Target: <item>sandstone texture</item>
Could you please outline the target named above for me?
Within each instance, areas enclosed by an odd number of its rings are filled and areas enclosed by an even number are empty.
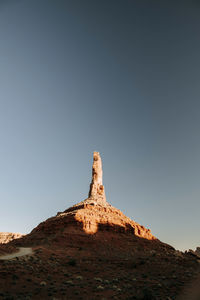
[[[126,233],[150,240],[155,240],[156,238],[152,235],[150,230],[127,217],[118,209],[109,204],[106,200],[102,176],[103,175],[101,158],[99,152],[94,152],[93,156],[92,179],[89,192],[89,197],[83,201],[69,208],[63,212],[59,212],[56,216],[50,218],[38,225],[30,234],[26,236],[26,240],[35,238],[38,236],[47,236],[49,237],[55,234],[59,234],[59,229],[63,227],[62,232],[70,233],[75,231],[84,234],[97,234],[101,231],[111,231],[114,233]]]
[[[90,189],[88,197],[89,199],[94,200],[99,203],[105,203],[106,201],[105,193],[103,183],[103,178],[102,163],[101,158],[99,152],[94,152],[93,155],[92,177],[92,180],[90,185]]]
[[[100,204],[95,201],[91,201],[91,199],[86,199],[63,212],[59,212],[56,216],[48,219],[44,222],[40,223],[26,238],[33,235],[46,235],[59,233],[59,228],[63,228],[63,232],[74,232],[74,231],[85,234],[97,234],[102,231],[104,232],[107,231],[115,233],[122,233],[131,234],[143,238],[150,240],[154,240],[156,239],[151,233],[150,229],[148,229],[127,217],[119,210],[107,203],[103,204]]]
[[[21,238],[23,235],[19,233],[2,232],[0,232],[0,233],[0,244],[5,244],[15,239]]]

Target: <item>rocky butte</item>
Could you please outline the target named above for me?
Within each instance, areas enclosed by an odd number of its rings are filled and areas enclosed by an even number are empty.
[[[172,300],[176,299],[185,300],[195,300],[200,299],[192,296],[191,289],[185,289],[185,285],[192,283],[199,273],[199,263],[200,259],[197,253],[183,253],[160,241],[152,235],[150,230],[132,220],[107,202],[103,182],[102,162],[99,152],[93,152],[92,178],[87,199],[42,222],[27,235],[0,246],[0,295],[0,299],[48,299],[94,299],[109,299]],[[16,247],[21,247],[20,253],[12,253],[17,251]],[[13,259],[8,259],[8,255],[9,251]],[[195,289],[198,294],[199,289]]]
[[[69,208],[63,212],[59,212],[55,217],[50,218],[43,222],[31,232],[31,238],[39,234],[48,235],[56,232],[60,226],[64,225],[64,231],[82,231],[87,234],[94,234],[100,231],[105,231],[120,232],[131,233],[137,236],[150,240],[154,240],[156,239],[151,233],[150,229],[147,229],[124,215],[120,210],[110,205],[106,200],[105,192],[103,184],[103,175],[101,158],[99,152],[94,152],[93,155],[92,178],[88,198],[81,202]],[[27,238],[29,238],[28,234]]]

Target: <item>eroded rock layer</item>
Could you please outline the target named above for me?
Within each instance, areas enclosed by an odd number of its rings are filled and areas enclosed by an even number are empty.
[[[105,193],[103,183],[103,178],[102,163],[101,158],[99,152],[94,152],[93,155],[92,177],[92,182],[91,180],[89,195],[88,194],[89,199],[94,200],[99,203],[105,203],[106,201]]]
[[[21,238],[23,235],[19,233],[2,232],[0,232],[0,233],[0,244],[5,244],[15,239]]]
[[[101,232],[124,233],[128,234],[149,240],[156,240],[156,238],[152,235],[150,230],[132,220],[124,215],[120,210],[115,208],[107,203],[103,205],[95,202],[90,199],[87,199],[71,207],[63,212],[59,212],[56,216],[52,217],[41,223],[28,235],[24,238],[27,240],[31,239],[36,241],[41,240],[46,238],[50,239],[60,235],[67,234],[92,235],[97,235]]]
[[[102,173],[103,175],[101,158],[99,152],[94,152],[93,157],[92,176],[92,180],[90,185],[89,196],[87,199],[69,208],[63,212],[59,212],[56,216],[50,218],[38,225],[30,234],[26,236],[26,240],[29,239],[33,240],[34,238],[38,239],[46,238],[50,239],[56,235],[63,234],[64,232],[70,234],[75,232],[81,234],[97,234],[103,231],[107,231],[115,233],[126,233],[149,240],[155,240],[156,238],[152,235],[150,230],[139,224],[127,217],[119,210],[109,204],[106,200],[103,183]]]

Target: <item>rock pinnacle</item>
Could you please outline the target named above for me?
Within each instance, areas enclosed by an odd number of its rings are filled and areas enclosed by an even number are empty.
[[[103,183],[102,177],[103,175],[102,167],[102,163],[101,158],[99,152],[94,152],[93,155],[92,177],[92,182],[91,180],[89,195],[88,194],[89,199],[94,200],[98,202],[106,202],[106,200]]]

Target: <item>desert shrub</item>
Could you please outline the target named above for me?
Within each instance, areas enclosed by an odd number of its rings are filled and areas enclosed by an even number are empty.
[[[71,259],[68,261],[68,265],[72,266],[76,266],[77,263],[75,259]]]

